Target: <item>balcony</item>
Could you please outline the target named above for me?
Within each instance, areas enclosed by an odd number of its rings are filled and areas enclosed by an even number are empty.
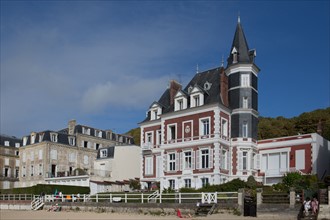
[[[151,153],[152,152],[152,148],[154,148],[154,145],[151,143],[145,143],[142,145],[142,149],[143,153]]]

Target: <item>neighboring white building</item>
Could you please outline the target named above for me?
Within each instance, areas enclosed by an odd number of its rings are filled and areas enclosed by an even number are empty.
[[[263,183],[268,185],[280,182],[284,174],[288,172],[297,171],[303,174],[316,174],[320,180],[326,175],[330,175],[330,142],[316,133],[309,134],[261,140],[258,142],[258,146],[260,162],[260,169],[259,174]]]
[[[105,147],[98,150],[97,158],[94,163],[95,172],[91,175],[90,186],[91,190],[91,194],[94,194],[100,192],[130,191],[129,184],[129,180],[136,179],[140,177],[140,169],[141,163],[140,159],[141,149],[139,146],[133,145],[128,145],[124,146],[115,146]]]

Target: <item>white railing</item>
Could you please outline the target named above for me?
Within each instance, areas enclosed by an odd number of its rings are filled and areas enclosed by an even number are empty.
[[[222,200],[227,200],[238,201],[238,192],[223,192],[201,193],[160,193],[157,191],[154,192],[142,193],[121,193],[99,194],[92,195],[86,194],[78,195],[80,194],[72,194],[52,195],[45,195],[44,202],[55,202],[59,203],[64,202],[74,202],[72,203],[81,202],[86,203],[103,202],[118,203],[116,202],[129,203],[145,203],[149,202],[162,203],[202,203],[218,203]],[[20,198],[18,195],[9,197],[5,195],[0,195],[1,197],[10,198],[13,200],[17,200],[24,197],[25,199],[25,195],[20,195]],[[26,195],[29,200],[38,199],[40,196]]]
[[[34,195],[32,194],[0,194],[0,200],[12,200],[14,201],[19,200],[17,201],[24,200],[28,200],[30,201],[34,199]]]

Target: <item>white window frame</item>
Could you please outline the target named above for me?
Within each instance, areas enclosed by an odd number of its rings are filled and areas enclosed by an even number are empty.
[[[168,124],[167,127],[167,139],[168,141],[172,141],[173,142],[177,140],[177,124],[175,123],[173,124]],[[173,136],[172,130],[171,128],[174,127],[174,134]]]
[[[175,179],[170,179],[168,180],[169,182],[169,188],[173,189],[174,191],[175,187]]]
[[[153,144],[153,132],[151,131],[145,133],[146,137],[145,135],[145,141],[148,146],[152,146]]]
[[[184,179],[184,185],[185,183],[184,187],[187,188],[191,188],[191,181],[192,183],[191,179],[187,178],[189,179]]]
[[[202,177],[201,179],[202,187],[203,187],[207,185],[209,185],[209,178],[206,177]]]
[[[183,170],[189,170],[193,169],[193,151],[191,150],[182,152],[183,154],[182,153],[183,157],[182,164],[183,166]]]
[[[245,95],[242,99],[242,108],[247,109],[248,109],[248,97],[246,96]]]
[[[208,169],[210,168],[209,163],[210,165],[210,149],[208,148],[204,148],[200,149],[200,162],[199,160],[200,164],[200,169]],[[206,153],[202,151],[207,151],[207,153]]]
[[[177,154],[175,152],[171,152],[167,154],[167,167],[168,167],[167,171],[172,172],[176,171],[177,161]]]
[[[221,159],[220,164],[220,168],[223,169],[228,170],[227,163],[228,165],[228,150],[224,149],[221,150],[221,156],[220,154]]]
[[[161,130],[157,130],[156,133],[156,145],[159,145],[157,146],[161,145]]]
[[[207,118],[201,118],[200,120],[200,124],[199,122],[200,126],[199,126],[200,128],[200,136],[209,136],[211,132],[211,118],[209,117],[205,117]],[[205,123],[203,122],[207,122],[207,124]],[[204,125],[208,125],[207,127]]]
[[[248,136],[248,122],[246,121],[244,121],[242,125],[242,136],[243,138],[247,138]]]
[[[100,152],[100,158],[105,158],[109,155],[106,154],[108,153],[107,149],[101,149]]]
[[[228,140],[228,135],[229,137],[228,132],[228,121],[227,119],[222,117],[221,120],[221,129],[222,139]]]
[[[57,142],[58,140],[58,134],[56,133],[52,133],[50,134],[51,138],[52,143],[53,142]]]
[[[242,76],[240,77],[241,79],[241,87],[250,87],[250,74],[247,74],[245,73],[240,75]]]
[[[75,146],[75,137],[70,136],[69,138],[68,136],[69,145],[74,146]]]
[[[9,146],[10,142],[9,144],[9,141],[5,141],[4,144],[4,146]]]
[[[147,156],[149,157],[145,157],[145,174],[146,176],[150,176],[153,175],[153,156]]]

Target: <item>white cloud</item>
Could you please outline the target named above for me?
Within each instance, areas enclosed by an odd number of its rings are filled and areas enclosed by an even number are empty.
[[[159,77],[161,78],[149,79],[142,78],[140,79],[122,80],[118,80],[117,83],[109,81],[105,83],[99,84],[89,88],[84,94],[82,98],[82,107],[84,111],[92,113],[99,112],[107,108],[114,108],[118,109],[122,108],[141,109],[147,109],[150,104],[156,99],[158,100],[162,92],[165,91],[168,79],[167,77]]]

